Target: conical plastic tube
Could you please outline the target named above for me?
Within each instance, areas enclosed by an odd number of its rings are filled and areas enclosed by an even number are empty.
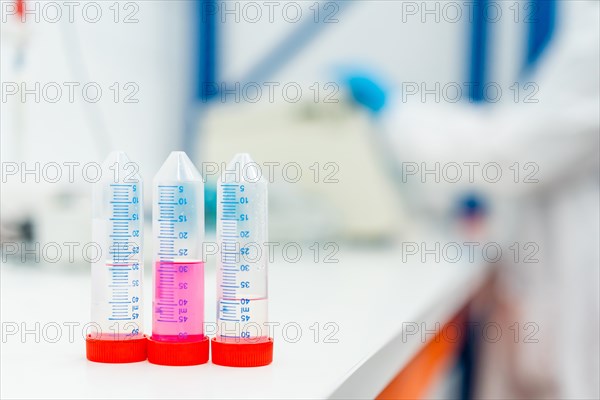
[[[261,170],[248,153],[240,153],[233,158],[219,180],[217,190],[217,240],[220,250],[217,267],[217,334],[212,343],[213,355],[213,362],[221,365],[245,367],[266,365],[272,361],[273,341],[269,336],[268,321],[268,255],[266,245],[268,241],[268,201],[267,182],[261,175]]]
[[[146,342],[143,332],[143,230],[144,226],[142,180],[138,173],[137,165],[131,162],[124,152],[116,151],[109,155],[102,165],[102,177],[93,187],[93,228],[92,239],[99,253],[92,265],[91,320],[98,331],[87,335],[86,350],[88,359],[100,362],[128,362],[141,361],[146,358]]]
[[[167,365],[191,365],[205,363],[208,359],[208,340],[204,334],[204,263],[202,257],[202,247],[204,239],[204,187],[201,175],[186,154],[180,151],[173,151],[154,178],[153,203],[154,266],[153,273],[154,284],[152,336],[149,342],[148,358],[151,363]]]

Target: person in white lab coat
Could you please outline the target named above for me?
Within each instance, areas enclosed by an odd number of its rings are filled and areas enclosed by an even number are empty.
[[[434,163],[474,161],[499,163],[505,176],[511,177],[493,185],[475,177],[475,182],[466,186],[450,184],[412,185],[410,191],[417,190],[420,201],[431,201],[433,208],[454,201],[460,192],[475,187],[499,205],[513,204],[511,215],[514,224],[510,228],[505,217],[501,227],[508,244],[517,242],[522,246],[531,242],[540,246],[534,263],[523,263],[523,252],[515,264],[506,264],[513,257],[504,257],[496,290],[500,301],[511,309],[508,319],[522,323],[533,322],[539,330],[525,343],[523,329],[517,344],[507,342],[511,349],[483,349],[482,371],[477,386],[476,397],[493,398],[600,398],[600,313],[599,296],[600,290],[599,227],[600,187],[599,180],[600,92],[599,67],[600,49],[599,27],[600,3],[595,1],[558,1],[560,20],[555,36],[528,80],[538,84],[537,104],[519,104],[483,106],[468,104],[399,104],[386,106],[382,116],[385,140],[397,160]],[[524,182],[525,175],[534,172],[537,183]],[[519,183],[514,183],[515,162],[519,162]]]

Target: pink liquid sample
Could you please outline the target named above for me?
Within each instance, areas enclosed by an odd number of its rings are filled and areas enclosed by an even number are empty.
[[[186,342],[201,341],[204,337],[203,331],[204,313],[204,262],[172,262],[158,261],[155,266],[153,313],[153,327],[152,338],[157,341]]]

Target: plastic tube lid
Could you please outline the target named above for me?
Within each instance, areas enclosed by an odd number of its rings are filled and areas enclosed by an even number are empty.
[[[117,339],[113,340],[109,339],[95,339],[90,334],[86,339],[86,355],[87,359],[94,362],[109,363],[127,363],[144,361],[147,357],[147,338],[145,335],[141,338],[137,339],[127,339],[121,340]]]
[[[218,365],[236,367],[252,367],[265,366],[271,364],[273,357],[273,339],[271,338],[264,342],[254,343],[243,342],[237,343],[231,343],[218,341],[214,337],[211,342],[212,356],[213,363]]]
[[[171,342],[159,341],[148,338],[148,361],[153,364],[173,366],[186,366],[203,364],[207,362],[209,358],[209,341],[207,336],[203,340],[192,342]]]

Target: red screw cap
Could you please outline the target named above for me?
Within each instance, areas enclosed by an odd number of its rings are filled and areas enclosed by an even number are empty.
[[[144,361],[147,357],[147,338],[145,335],[141,338],[137,339],[98,339],[92,338],[92,335],[88,335],[86,342],[86,355],[87,359],[94,362],[107,363],[127,363]]]
[[[212,354],[212,362],[218,365],[236,367],[255,367],[269,365],[273,359],[273,339],[269,337],[267,342],[256,343],[242,342],[237,343],[217,341],[214,337],[211,342]]]
[[[194,342],[172,342],[158,341],[148,338],[148,361],[153,364],[173,366],[186,366],[203,364],[209,361],[209,340],[207,336],[203,340]]]

